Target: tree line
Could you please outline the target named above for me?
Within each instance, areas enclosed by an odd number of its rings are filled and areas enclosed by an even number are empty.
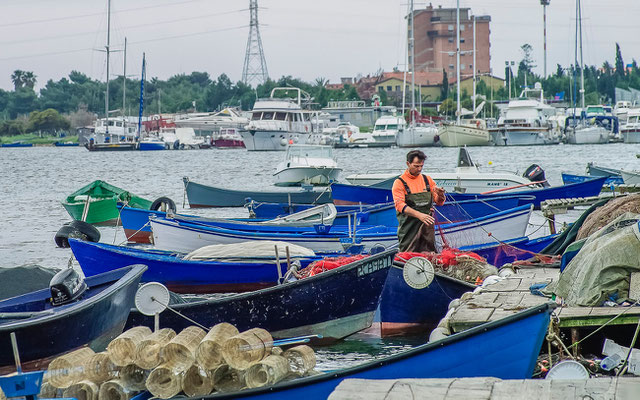
[[[90,124],[95,117],[104,117],[106,84],[77,71],[72,71],[68,76],[57,81],[49,80],[37,93],[34,89],[37,79],[33,72],[17,70],[11,76],[14,87],[13,91],[0,90],[0,135],[10,135],[28,132],[53,132]],[[309,93],[318,108],[326,106],[332,100],[369,100],[360,98],[355,85],[345,85],[339,89],[327,89],[325,78],[319,78],[312,82],[307,82],[288,76],[253,87],[240,82],[234,83],[225,73],[214,79],[206,72],[174,75],[165,81],[154,78],[144,82],[144,96],[145,114],[215,111],[226,106],[238,107],[249,111],[257,98],[268,97],[273,87],[284,86],[298,87]],[[615,99],[615,87],[640,89],[640,72],[635,58],[629,67],[624,63],[620,47],[616,44],[615,60],[613,66],[607,61],[600,67],[584,66],[585,90],[585,100],[587,104],[612,103]],[[567,69],[557,64],[556,71],[545,78],[533,73],[532,47],[526,44],[521,47],[523,55],[515,71],[505,67],[506,81],[512,80],[512,96],[526,84],[531,87],[534,82],[540,82],[548,98],[564,92],[564,99],[570,104],[576,93],[576,81],[580,76],[580,65],[570,65]],[[109,101],[112,106],[111,115],[138,115],[140,81],[120,77],[111,81],[109,87]],[[509,98],[508,85],[493,92],[480,80],[476,92],[492,100],[505,100]],[[445,101],[445,113],[455,102],[455,89],[445,83],[442,88],[440,101]],[[386,93],[380,92],[383,105],[401,105],[401,99],[387,98]],[[464,107],[470,103],[470,94],[463,91],[461,98]],[[123,90],[127,93],[126,104],[122,104]]]

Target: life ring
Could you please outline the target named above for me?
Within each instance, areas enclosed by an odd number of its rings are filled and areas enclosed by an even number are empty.
[[[305,131],[308,132],[308,126],[305,125]]]
[[[75,220],[62,226],[56,233],[54,238],[55,242],[58,247],[66,248],[70,247],[68,240],[70,238],[74,238],[86,241],[95,242],[99,242],[100,238],[100,233],[97,228],[83,221]]]
[[[476,123],[476,127],[479,128],[480,128],[481,123],[480,120],[477,120]]]
[[[156,115],[158,114],[152,116],[152,120],[156,121],[160,120],[161,116],[160,118],[160,115]]]
[[[151,204],[150,209],[151,210],[156,211],[160,210],[166,212],[170,211],[174,213],[175,213],[177,209],[174,201],[167,197],[164,196],[157,199]]]

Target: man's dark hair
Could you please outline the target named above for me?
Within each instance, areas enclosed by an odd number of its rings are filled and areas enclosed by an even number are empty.
[[[423,161],[427,158],[424,152],[423,152],[419,150],[412,150],[407,153],[407,162],[412,163],[415,157],[416,158],[417,157],[419,161]]]

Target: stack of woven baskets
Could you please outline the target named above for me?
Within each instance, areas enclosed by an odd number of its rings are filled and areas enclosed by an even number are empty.
[[[121,334],[109,344],[105,352],[95,353],[90,348],[82,348],[55,359],[49,366],[41,392],[42,397],[73,397],[79,400],[128,400],[140,391],[149,390],[154,397],[167,399],[184,392],[187,396],[201,396],[216,392],[226,392],[271,385],[282,380],[309,374],[315,366],[315,354],[310,347],[302,345],[291,348],[283,352],[279,347],[273,347],[273,340],[269,332],[257,327],[240,333],[232,324],[221,323],[212,327],[209,332],[195,326],[187,327],[178,334],[168,327],[152,333],[148,327],[134,327]]]

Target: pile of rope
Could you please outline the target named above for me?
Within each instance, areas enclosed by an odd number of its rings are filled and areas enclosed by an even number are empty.
[[[428,259],[437,271],[451,277],[476,284],[480,284],[488,275],[496,275],[498,271],[495,267],[487,263],[486,259],[475,253],[451,248],[446,248],[441,253],[429,252],[420,253],[412,252],[404,252],[396,254],[396,261],[405,262],[414,257],[423,257]]]

